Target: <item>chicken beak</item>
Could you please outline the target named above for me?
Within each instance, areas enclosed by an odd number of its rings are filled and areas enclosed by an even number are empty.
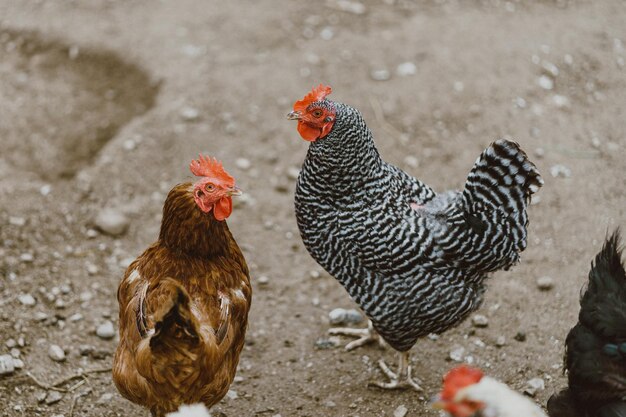
[[[287,119],[292,120],[299,120],[301,117],[301,113],[297,111],[292,111],[287,115]]]
[[[228,191],[228,195],[231,196],[240,196],[243,194],[242,190],[237,187],[233,187],[232,189]]]

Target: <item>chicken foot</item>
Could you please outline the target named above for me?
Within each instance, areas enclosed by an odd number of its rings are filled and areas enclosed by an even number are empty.
[[[353,337],[358,337],[358,339],[348,343],[345,347],[346,351],[350,351],[357,348],[376,341],[381,347],[385,347],[385,342],[379,334],[374,330],[372,322],[368,320],[368,327],[365,329],[343,328],[331,328],[328,332],[332,335],[341,335]]]
[[[387,365],[383,359],[379,360],[378,364],[385,375],[389,378],[390,382],[372,382],[368,384],[371,386],[375,386],[384,389],[400,389],[411,388],[418,392],[424,391],[412,376],[412,368],[409,364],[409,351],[405,352],[399,352],[398,374],[394,373]]]

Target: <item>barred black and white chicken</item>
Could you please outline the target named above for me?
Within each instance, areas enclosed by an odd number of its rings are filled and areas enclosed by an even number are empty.
[[[296,218],[304,244],[313,258],[342,284],[371,320],[369,330],[340,329],[333,332],[361,336],[345,348],[351,349],[381,337],[400,354],[399,373],[392,372],[382,361],[378,362],[391,381],[374,384],[382,388],[411,387],[422,390],[411,375],[408,352],[418,339],[431,333],[440,333],[459,323],[480,306],[484,289],[483,282],[489,272],[508,268],[518,262],[520,252],[525,249],[528,219],[526,211],[531,195],[544,184],[535,166],[515,142],[500,140],[493,143],[480,155],[468,177],[463,191],[438,193],[400,169],[382,160],[374,144],[372,135],[358,110],[344,104],[327,100],[332,89],[320,85],[296,103],[288,118],[297,120],[300,136],[311,143],[297,182],[295,197]]]
[[[589,273],[589,283],[580,301],[579,321],[570,331],[566,339],[565,366],[568,372],[568,388],[551,397],[548,403],[550,417],[626,417],[626,273],[621,260],[620,237],[618,230],[605,242],[603,249],[597,255]]]

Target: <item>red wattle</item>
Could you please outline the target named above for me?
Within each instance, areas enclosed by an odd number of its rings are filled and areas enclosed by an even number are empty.
[[[320,137],[321,129],[313,127],[302,121],[298,121],[297,129],[303,139],[311,142],[316,140]]]
[[[222,197],[218,202],[214,204],[214,215],[217,221],[221,221],[225,220],[231,214],[232,210],[232,199],[229,197]]]

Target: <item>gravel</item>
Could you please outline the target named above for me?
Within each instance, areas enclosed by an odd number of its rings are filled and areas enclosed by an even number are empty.
[[[565,178],[569,178],[571,175],[571,170],[567,167],[563,165],[559,164],[555,165],[553,165],[550,169],[550,173],[552,177],[556,178],[558,177]]]
[[[250,160],[245,158],[237,158],[235,162],[235,165],[240,169],[244,171],[246,171],[251,168],[252,165]]]
[[[488,320],[486,316],[479,314],[477,314],[472,317],[472,322],[473,326],[480,328],[484,328],[488,326]]]
[[[180,115],[182,119],[189,122],[196,121],[199,117],[199,111],[193,107],[185,106],[180,111]]]
[[[112,322],[107,320],[98,326],[96,330],[96,335],[102,339],[109,340],[107,339],[112,339],[115,335],[115,330],[114,326]]]
[[[408,411],[407,407],[403,405],[400,405],[394,410],[393,417],[404,417],[407,415]]]
[[[390,79],[391,78],[391,74],[389,70],[385,69],[373,69],[375,70],[371,70],[370,75],[371,78],[376,81],[386,81]]]
[[[465,354],[465,348],[463,347],[456,347],[450,351],[449,355],[449,359],[456,362],[462,362]]]
[[[498,336],[495,343],[497,347],[501,347],[505,346],[506,342],[506,337],[502,335],[500,336]]]
[[[10,355],[5,355],[0,355],[0,375],[4,375],[13,373],[15,369],[14,362],[14,358]]]
[[[360,312],[354,309],[347,310],[342,308],[336,308],[329,312],[329,320],[330,324],[334,325],[345,324],[357,324],[362,322],[363,318]]]
[[[541,378],[533,378],[528,381],[524,390],[524,393],[532,397],[534,397],[536,393],[545,389],[545,383],[543,379]]]
[[[96,217],[95,222],[95,226],[102,232],[111,236],[122,236],[127,230],[130,222],[126,215],[117,209],[111,208],[105,208],[100,211]]]
[[[553,79],[546,75],[543,75],[539,77],[538,82],[539,86],[544,89],[547,90],[551,90],[554,88],[554,84]]]
[[[409,76],[414,75],[417,73],[417,69],[416,65],[412,62],[405,62],[397,66],[396,73],[400,76]]]
[[[554,286],[554,279],[548,276],[544,276],[539,278],[538,278],[536,282],[537,288],[543,291],[546,291],[551,290]]]
[[[66,356],[64,351],[60,346],[52,344],[54,345],[50,345],[48,352],[48,356],[54,361],[58,362],[62,362],[66,360]]]
[[[51,405],[56,403],[62,400],[63,396],[60,392],[52,390],[50,391],[49,391],[45,399],[45,403],[48,405]]]
[[[17,297],[20,303],[26,306],[33,306],[37,303],[36,302],[35,298],[30,294],[23,294]]]

